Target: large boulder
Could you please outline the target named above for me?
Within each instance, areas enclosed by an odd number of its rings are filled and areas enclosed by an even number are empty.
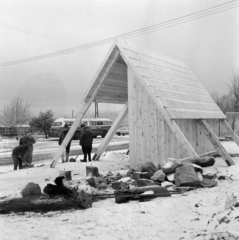
[[[211,179],[204,178],[201,182],[200,180],[200,186],[204,188],[210,188],[216,186],[217,186],[217,182],[215,180]]]
[[[190,160],[191,163],[196,164],[202,167],[209,167],[214,165],[215,163],[215,158],[213,157],[198,157],[200,158],[195,158]]]
[[[177,168],[177,169],[174,175],[175,179],[175,181],[176,187],[191,186],[198,186],[200,182],[196,173],[195,169],[191,166],[185,166]]]
[[[151,162],[148,162],[144,163],[137,167],[136,171],[141,172],[148,172],[150,174],[151,178],[157,170],[158,170],[156,166]]]
[[[41,189],[39,185],[40,184],[38,184],[31,182],[29,183],[28,183],[22,191],[21,193],[23,197],[31,196],[36,195],[40,195],[41,193]]]
[[[163,166],[163,170],[165,174],[170,174],[175,172],[177,168],[178,168],[184,165],[179,161],[175,159],[171,159]]]
[[[165,181],[165,174],[162,170],[158,170],[158,171],[154,173],[154,174],[151,178],[151,180],[158,182],[162,182]]]

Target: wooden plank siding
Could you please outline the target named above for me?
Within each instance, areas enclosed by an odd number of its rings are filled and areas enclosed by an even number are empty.
[[[147,93],[143,87],[139,84],[135,76],[129,69],[128,74],[129,119],[130,139],[130,166],[135,167],[149,161],[154,163],[157,167],[158,164],[164,164],[168,158],[174,158],[179,159],[188,157],[187,150],[183,148],[181,143],[178,140],[174,133],[163,118],[157,106]],[[202,153],[213,151],[213,147],[204,134],[200,130],[196,123],[196,120],[189,119],[185,120],[183,119],[175,121],[181,130],[198,154],[204,154]],[[211,126],[215,127],[214,125],[217,121],[209,121]]]

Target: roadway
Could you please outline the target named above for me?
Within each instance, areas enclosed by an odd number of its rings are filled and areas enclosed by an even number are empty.
[[[58,143],[58,139],[54,138],[48,139],[39,138],[34,145],[33,158],[33,162],[39,162],[39,161],[52,159],[59,146]],[[19,142],[20,141],[4,139],[0,142],[0,166],[12,164],[12,149],[17,146],[18,146]],[[109,151],[113,151],[123,149],[128,149],[129,147],[129,136],[119,136],[115,135],[106,150]],[[74,156],[82,154],[81,147],[79,144],[79,140],[76,140],[72,141],[71,146],[70,156]],[[94,153],[95,152],[102,141],[102,137],[99,137],[94,139],[93,144],[93,148],[92,152]]]

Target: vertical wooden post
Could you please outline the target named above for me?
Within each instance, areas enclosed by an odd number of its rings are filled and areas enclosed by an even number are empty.
[[[128,112],[128,101],[124,106],[122,111],[119,114],[111,127],[106,135],[104,139],[101,143],[97,151],[94,155],[92,159],[95,160],[99,160],[99,159],[113,137],[120,125],[120,124],[127,114]]]

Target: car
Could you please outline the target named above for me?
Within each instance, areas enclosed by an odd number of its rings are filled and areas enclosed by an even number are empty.
[[[120,127],[116,133],[118,136],[123,135],[129,134],[129,128],[127,127],[121,127],[121,129]]]

